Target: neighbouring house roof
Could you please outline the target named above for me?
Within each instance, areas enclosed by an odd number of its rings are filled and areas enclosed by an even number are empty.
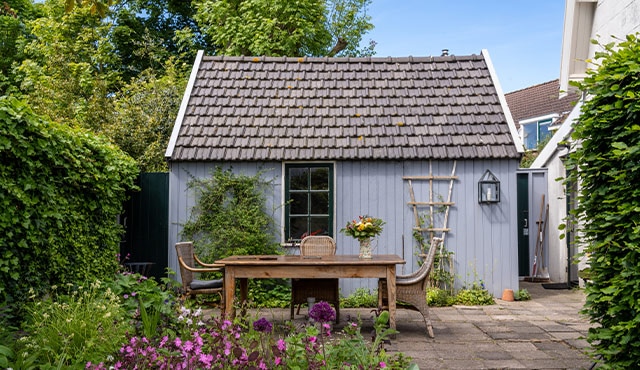
[[[210,57],[198,54],[166,154],[169,161],[189,161],[320,160],[521,158],[521,144],[495,76],[489,57],[484,50],[482,55],[429,57],[375,58]]]
[[[559,118],[554,124],[560,124],[573,108],[580,97],[578,92],[571,93],[561,98],[559,96],[559,79],[554,80],[505,94],[505,97],[515,123],[518,128],[521,122],[525,120],[546,116],[553,114],[557,114]]]

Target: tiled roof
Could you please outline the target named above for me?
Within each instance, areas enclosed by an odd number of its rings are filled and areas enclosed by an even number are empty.
[[[506,99],[514,121],[518,126],[521,121],[553,114],[558,114],[562,120],[573,108],[580,97],[578,92],[570,93],[559,99],[559,79],[551,81],[526,88],[505,94]],[[559,120],[555,123],[561,123]]]
[[[464,56],[385,58],[292,58],[270,57],[203,57],[199,65],[183,116],[178,117],[167,153],[169,160],[182,161],[224,160],[229,161],[270,160],[429,159],[520,158],[485,59],[483,55]]]

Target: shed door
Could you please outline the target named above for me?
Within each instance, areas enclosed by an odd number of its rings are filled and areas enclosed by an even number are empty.
[[[530,230],[529,207],[529,173],[517,173],[517,200],[518,234],[518,266],[519,276],[529,276],[529,234]]]

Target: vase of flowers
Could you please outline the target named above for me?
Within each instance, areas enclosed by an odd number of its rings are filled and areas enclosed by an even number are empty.
[[[360,217],[347,223],[347,225],[339,231],[358,240],[360,245],[359,254],[359,258],[366,259],[372,258],[372,239],[381,233],[385,222],[381,219],[365,215]]]

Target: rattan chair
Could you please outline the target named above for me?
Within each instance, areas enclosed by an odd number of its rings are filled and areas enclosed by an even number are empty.
[[[200,261],[193,251],[193,242],[178,242],[175,246],[179,263],[183,289],[183,297],[193,297],[198,294],[218,294],[221,298],[221,302],[224,303],[223,286],[223,279],[201,280],[195,278],[197,273],[214,272],[222,272],[224,265],[216,264],[210,264]],[[201,266],[203,267],[196,267],[196,264]]]
[[[430,273],[432,269],[439,244],[442,242],[442,238],[433,237],[431,243],[431,245],[425,260],[420,268],[414,272],[408,275],[400,275],[396,277],[396,300],[408,304],[410,309],[418,310],[422,316],[429,335],[432,339],[434,335],[426,298],[426,289]],[[379,309],[388,309],[388,303],[386,279],[380,279],[378,285]]]
[[[297,312],[298,315],[302,304],[307,302],[307,297],[315,297],[315,302],[324,301],[334,305],[336,312],[336,322],[339,322],[339,279],[311,279],[302,278],[298,279],[292,279],[291,319],[293,319],[295,306],[298,305]],[[300,248],[300,254],[303,256],[316,256],[335,255],[336,249],[336,245],[334,239],[328,236],[308,236],[301,241]]]

